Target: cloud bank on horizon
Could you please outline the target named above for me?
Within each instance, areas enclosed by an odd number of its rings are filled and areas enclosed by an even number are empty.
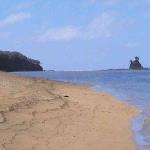
[[[59,0],[15,0],[13,2],[9,0],[4,1],[0,0],[0,35],[1,49],[12,50],[18,50],[32,57],[32,56],[39,59],[44,63],[43,65],[47,68],[59,70],[89,70],[111,68],[124,68],[128,67],[128,60],[136,55],[141,56],[145,65],[146,66],[150,65],[150,60],[147,54],[150,54],[149,50],[150,46],[149,41],[150,29],[149,31],[150,21],[150,0],[96,0],[78,0],[74,1],[66,0],[59,1]]]

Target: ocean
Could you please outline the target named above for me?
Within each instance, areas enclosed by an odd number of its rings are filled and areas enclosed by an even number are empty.
[[[150,150],[150,71],[148,70],[139,71],[121,70],[109,70],[107,71],[56,71],[34,72],[18,72],[17,74],[25,76],[40,77],[52,80],[56,80],[69,82],[78,83],[84,83],[92,85],[94,91],[95,90],[108,92],[111,94],[115,97],[121,100],[126,102],[131,105],[135,106],[141,111],[140,115],[134,118],[132,123],[131,128],[134,134],[134,141],[137,145],[138,146],[137,150]]]

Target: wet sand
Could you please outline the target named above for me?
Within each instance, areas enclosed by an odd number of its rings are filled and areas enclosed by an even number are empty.
[[[0,72],[0,150],[135,150],[136,146],[133,142],[132,137],[132,133],[129,129],[130,124],[133,117],[138,114],[137,110],[118,100],[117,100],[107,93],[103,93],[92,91],[89,86],[54,81],[50,81],[43,79],[20,77],[11,74]]]

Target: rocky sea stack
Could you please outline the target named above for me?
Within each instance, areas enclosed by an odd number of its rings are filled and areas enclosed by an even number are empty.
[[[134,61],[130,60],[130,65],[129,69],[136,70],[140,70],[144,69],[142,65],[139,60],[140,60],[139,57],[135,57],[135,60]]]
[[[18,52],[14,51],[15,52],[5,51],[0,51],[0,70],[3,71],[11,72],[18,71],[43,71],[43,69],[40,64],[40,61],[29,58],[22,54]]]

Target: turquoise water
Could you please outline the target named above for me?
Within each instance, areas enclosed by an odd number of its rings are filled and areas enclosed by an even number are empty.
[[[126,70],[126,71],[82,71],[78,72],[68,71],[58,71],[36,72],[24,72],[16,73],[25,76],[41,77],[52,80],[57,80],[70,82],[79,83],[85,83],[92,84],[95,89],[101,91],[105,91],[110,93],[116,97],[128,103],[137,107],[141,110],[141,114],[133,120],[132,129],[134,132],[134,140],[138,146],[138,150],[150,150],[150,71],[130,71]]]

